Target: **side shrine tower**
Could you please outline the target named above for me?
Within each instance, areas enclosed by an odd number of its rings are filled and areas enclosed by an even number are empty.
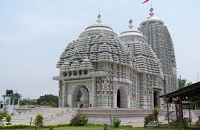
[[[157,17],[155,15],[153,12],[153,8],[151,8],[150,11],[150,15],[146,20],[141,23],[139,29],[148,39],[147,43],[150,45],[161,63],[162,70],[165,78],[165,84],[166,88],[165,89],[165,93],[168,93],[174,91],[178,89],[178,84],[176,66],[176,62],[174,48],[173,44],[172,39],[168,30],[167,26],[165,26],[164,22]]]

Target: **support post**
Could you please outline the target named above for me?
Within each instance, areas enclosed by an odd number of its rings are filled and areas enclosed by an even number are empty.
[[[168,98],[166,99],[167,101],[167,113],[168,125],[169,123],[169,108],[168,104],[169,106],[168,102]]]
[[[178,105],[177,101],[175,101],[175,105],[176,115],[176,120],[178,120]]]
[[[190,104],[190,100],[188,100],[188,104],[189,116],[189,120],[191,126],[191,117]]]
[[[179,98],[177,102],[176,100],[176,108],[177,120],[182,121],[183,121],[183,115],[182,102]]]
[[[32,116],[30,119],[30,127],[32,124]]]

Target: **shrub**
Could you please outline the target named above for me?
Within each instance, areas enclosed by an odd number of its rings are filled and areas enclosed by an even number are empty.
[[[6,117],[7,113],[3,111],[0,111],[0,116]]]
[[[116,129],[117,128],[120,126],[121,120],[118,118],[114,117],[113,120],[113,125]]]
[[[175,120],[170,122],[169,125],[170,128],[188,128],[188,122],[184,119],[183,121]]]
[[[196,124],[197,127],[200,128],[200,121],[197,121]]]
[[[154,120],[154,121],[158,122],[159,109],[157,108],[153,108],[152,112]]]
[[[85,115],[77,114],[75,117],[74,115],[70,121],[70,125],[75,126],[85,126],[87,124],[88,120],[88,119]]]
[[[152,114],[150,114],[144,118],[144,124],[145,128],[146,126],[149,122],[153,122],[154,120],[154,115]]]
[[[5,117],[6,121],[6,122],[10,123],[11,119],[11,116],[10,115],[6,115],[6,119]]]
[[[38,114],[35,119],[34,122],[35,126],[38,127],[42,127],[43,125],[43,119],[44,119],[42,115],[40,114]]]
[[[159,109],[158,108],[154,108],[152,111],[152,114],[150,114],[144,118],[144,126],[146,127],[147,124],[151,122],[155,122],[153,121],[157,122],[158,125],[158,121]]]
[[[49,130],[54,130],[52,125],[50,128],[49,126]]]
[[[30,126],[28,125],[20,124],[16,124],[14,125],[10,125],[2,126],[2,129],[19,129],[30,128]]]
[[[3,115],[0,115],[0,121],[2,121],[3,117]]]

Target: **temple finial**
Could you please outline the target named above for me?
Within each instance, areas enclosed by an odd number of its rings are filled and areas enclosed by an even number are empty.
[[[152,8],[150,8],[150,13],[149,14],[151,18],[154,14],[153,11],[155,10]]]
[[[131,29],[133,28],[132,22],[133,23],[132,19],[130,19],[129,22],[129,27],[128,25],[129,29]]]
[[[101,17],[100,13],[97,17],[99,19],[95,20],[98,22],[96,23],[101,23],[102,22],[100,18],[101,18]]]

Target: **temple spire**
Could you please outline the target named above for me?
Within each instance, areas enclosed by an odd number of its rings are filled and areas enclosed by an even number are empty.
[[[150,13],[149,14],[151,18],[154,14],[153,11],[155,10],[152,8],[150,8]]]
[[[129,22],[129,27],[128,25],[129,29],[131,29],[133,28],[132,22],[133,23],[132,19],[130,19]]]
[[[100,14],[96,17],[99,18],[95,21],[98,21],[96,22],[100,24],[102,22],[101,19],[101,15]]]

